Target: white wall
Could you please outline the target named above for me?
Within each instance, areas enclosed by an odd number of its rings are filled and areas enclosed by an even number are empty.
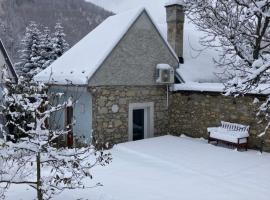
[[[90,144],[92,133],[92,98],[90,94],[87,90],[86,87],[77,87],[73,86],[68,87],[60,86],[55,86],[50,89],[52,91],[50,92],[64,93],[64,95],[63,95],[58,103],[62,103],[66,101],[70,97],[71,97],[78,102],[74,105],[74,120],[76,120],[76,122],[74,126],[73,127],[73,131],[74,137],[78,138],[78,140],[82,143]],[[64,110],[60,111],[51,117],[51,121],[50,122],[53,127],[55,127],[63,129],[65,124],[65,111]]]

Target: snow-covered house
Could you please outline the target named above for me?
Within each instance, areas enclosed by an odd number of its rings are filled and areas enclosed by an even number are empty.
[[[18,79],[16,73],[14,69],[11,61],[9,57],[2,41],[0,39],[0,71],[1,69],[0,77],[1,85],[5,83],[5,78],[7,78],[14,82],[17,82]]]
[[[4,46],[2,41],[0,39],[0,97],[2,100],[3,96],[3,91],[5,84],[7,80],[8,79],[13,82],[17,84],[18,78],[12,64],[10,59]],[[2,115],[1,117],[0,115],[0,121],[4,120],[3,119]],[[2,134],[0,131],[0,136],[1,138]]]
[[[65,112],[58,116],[59,120],[53,120],[54,125],[59,126],[67,125],[71,120],[70,118],[75,118],[76,123],[73,127],[74,136],[81,142],[88,142],[92,137],[104,141],[109,141],[115,143],[146,138],[168,133],[168,85],[162,82],[174,83],[174,72],[179,64],[179,58],[182,52],[176,54],[174,50],[164,37],[146,9],[140,8],[121,13],[108,18],[94,30],[87,35],[72,48],[45,70],[38,74],[35,79],[51,85],[53,90],[65,93],[66,97],[71,96],[79,102],[72,108],[68,108]],[[173,14],[182,6],[178,5],[171,10],[171,27],[177,27],[176,23],[184,23],[175,18],[180,16]],[[172,40],[178,39],[172,34]]]
[[[127,11],[108,18],[44,71],[38,74],[35,79],[51,85],[51,89],[65,94],[62,99],[66,99],[70,96],[79,101],[72,107],[67,107],[66,111],[57,114],[50,124],[57,126],[67,126],[74,118],[76,122],[70,133],[78,142],[89,143],[93,137],[102,141],[116,143],[147,138],[155,136],[170,134],[178,135],[184,133],[193,137],[207,137],[207,127],[218,126],[221,120],[251,125],[249,143],[250,147],[256,147],[260,142],[256,136],[265,127],[256,123],[253,103],[255,93],[239,99],[221,96],[224,87],[215,73],[223,72],[223,69],[216,68],[212,58],[219,55],[215,49],[206,49],[199,45],[199,36],[204,36],[202,32],[196,31],[196,27],[185,20],[184,9],[180,1],[171,1],[166,6],[167,26],[161,25],[157,26],[146,9],[142,8]],[[266,140],[270,151],[270,133]],[[68,140],[71,146],[74,142],[71,136],[72,141]],[[167,90],[171,86],[172,91]]]

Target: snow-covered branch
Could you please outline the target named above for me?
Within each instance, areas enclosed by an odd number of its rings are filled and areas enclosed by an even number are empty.
[[[11,184],[27,184],[36,189],[38,194],[38,199],[49,199],[65,189],[69,189],[84,188],[84,178],[92,178],[91,169],[97,165],[106,166],[111,160],[110,154],[97,149],[91,145],[86,145],[82,147],[67,148],[66,146],[59,146],[56,142],[56,140],[64,138],[69,131],[69,128],[59,129],[55,129],[48,124],[48,120],[53,116],[52,114],[72,106],[76,103],[76,99],[68,98],[66,102],[58,103],[53,98],[58,99],[62,95],[48,92],[48,88],[43,84],[21,80],[19,84],[7,83],[7,87],[4,91],[4,100],[1,105],[1,113],[5,116],[5,120],[2,131],[4,137],[0,139],[0,159],[1,163],[0,176],[0,188],[3,184],[2,193],[8,189]]]
[[[250,91],[255,90],[259,91],[260,84],[269,84],[270,88],[270,0],[185,0],[188,18],[196,25],[198,29],[206,33],[205,37],[200,39],[203,46],[216,48],[220,53],[220,58],[215,61],[217,66],[221,66],[227,70],[225,74],[229,74],[226,84],[227,91],[226,95],[244,95]],[[258,108],[264,113],[267,125],[270,120],[268,112],[270,106],[268,101]],[[220,78],[224,81],[224,77]]]

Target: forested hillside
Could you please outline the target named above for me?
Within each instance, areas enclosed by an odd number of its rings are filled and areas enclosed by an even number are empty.
[[[13,61],[14,62],[18,61],[18,52],[21,40],[24,34],[26,26],[32,21],[33,21],[44,26],[48,26],[52,30],[57,22],[61,23],[65,30],[67,42],[72,46],[110,15],[113,14],[89,2],[85,2],[84,0],[0,0],[0,37],[4,42]]]

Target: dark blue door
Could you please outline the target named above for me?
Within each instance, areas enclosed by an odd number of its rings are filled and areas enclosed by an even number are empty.
[[[144,139],[144,109],[135,109],[137,110],[133,110],[133,140],[136,141],[134,140],[139,140]]]

